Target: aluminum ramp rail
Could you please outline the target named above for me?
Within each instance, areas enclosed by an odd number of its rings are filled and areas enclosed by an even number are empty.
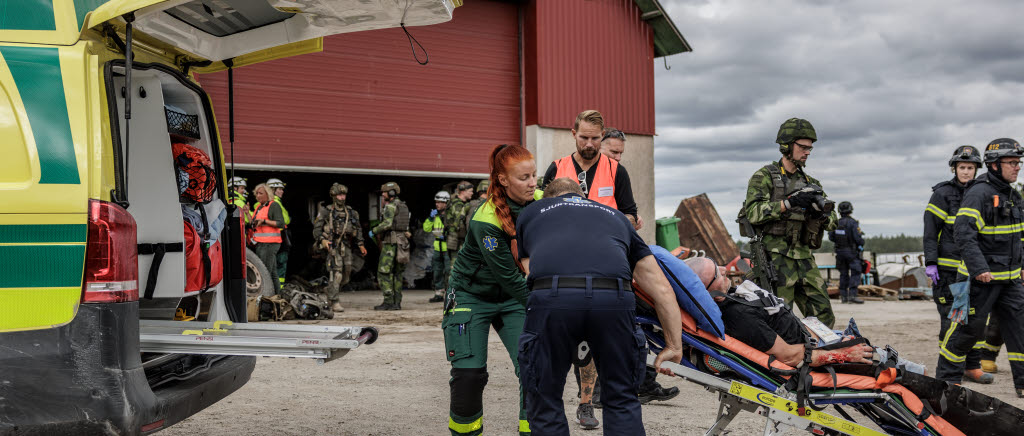
[[[747,411],[766,417],[766,422],[764,436],[781,435],[787,427],[799,430],[809,431],[815,434],[826,434],[827,430],[846,435],[859,436],[885,436],[886,434],[845,419],[807,408],[804,415],[799,414],[796,402],[785,392],[772,393],[737,381],[724,379],[672,362],[664,362],[662,366],[673,371],[675,375],[703,386],[706,390],[718,392],[720,402],[716,421],[704,434],[708,436],[725,435],[727,426],[740,411]],[[892,400],[885,393],[812,394],[808,397],[813,401],[825,403],[838,403],[844,401],[872,401],[887,402]],[[656,356],[648,354],[647,365],[653,367]],[[912,416],[902,416],[912,422],[916,422],[916,418]]]
[[[321,364],[341,357],[360,345],[373,343],[377,337],[377,330],[371,327],[358,327],[257,323],[233,323],[229,321],[207,322],[140,320],[140,350],[145,353],[229,355],[283,357],[316,359]]]

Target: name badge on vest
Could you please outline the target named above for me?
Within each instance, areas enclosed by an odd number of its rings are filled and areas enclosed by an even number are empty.
[[[613,192],[614,188],[612,187],[600,187],[598,191],[598,197],[606,197],[613,196]]]

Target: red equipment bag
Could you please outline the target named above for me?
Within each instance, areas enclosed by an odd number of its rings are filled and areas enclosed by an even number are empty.
[[[191,145],[175,142],[172,146],[172,153],[174,157],[175,167],[179,182],[179,194],[182,199],[189,202],[206,204],[212,200],[216,187],[216,178],[212,162],[205,152]]]
[[[221,282],[223,278],[223,262],[221,246],[218,240],[206,250],[202,239],[189,222],[183,221],[184,225],[185,255],[186,269],[185,267],[186,279],[185,292],[204,291]]]

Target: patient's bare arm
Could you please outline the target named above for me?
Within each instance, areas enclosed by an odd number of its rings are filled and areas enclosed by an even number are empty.
[[[848,347],[832,350],[812,350],[810,366],[814,367],[838,363],[871,363],[873,350],[869,345],[859,344]],[[787,344],[781,337],[776,336],[774,346],[766,352],[778,360],[790,366],[795,367],[799,366],[804,358],[805,346]]]

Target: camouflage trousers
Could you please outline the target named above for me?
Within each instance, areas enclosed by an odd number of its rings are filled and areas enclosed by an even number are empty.
[[[349,246],[343,243],[342,246],[331,250],[328,254],[325,265],[330,281],[327,291],[327,297],[332,302],[337,302],[342,288],[349,283],[353,268],[353,255]]]
[[[804,317],[813,316],[831,329],[835,323],[835,317],[823,278],[812,258],[804,259],[793,259],[782,255],[772,254],[771,259],[779,278],[776,292],[777,296],[784,298],[788,308],[792,309],[794,302]]]
[[[395,259],[397,251],[397,244],[382,244],[378,268],[377,280],[383,295],[385,304],[400,304],[402,300],[402,295],[403,273],[406,265],[398,263]]]

